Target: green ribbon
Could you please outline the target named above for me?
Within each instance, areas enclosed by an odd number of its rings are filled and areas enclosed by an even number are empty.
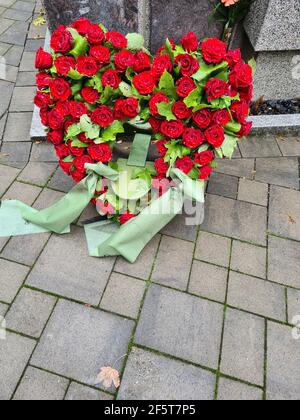
[[[151,135],[143,134],[139,134],[135,136],[131,149],[130,155],[127,164],[128,166],[143,167],[145,166],[147,158],[149,148],[151,140]]]

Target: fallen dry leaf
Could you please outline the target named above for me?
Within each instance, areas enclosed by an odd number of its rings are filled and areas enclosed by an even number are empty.
[[[44,16],[38,16],[35,20],[34,18],[33,25],[37,27],[42,26],[44,26],[46,24],[46,20]]]
[[[293,224],[296,224],[296,222],[294,218],[290,215],[288,215],[289,222]]]
[[[104,367],[100,369],[100,372],[96,379],[95,385],[103,384],[104,388],[109,389],[114,384],[115,388],[119,388],[120,384],[120,376],[119,372],[115,369],[111,367]]]

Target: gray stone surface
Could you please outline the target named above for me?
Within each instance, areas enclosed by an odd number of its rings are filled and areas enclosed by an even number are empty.
[[[16,82],[16,86],[19,87],[34,86],[35,84],[36,77],[36,73],[32,72],[21,72],[23,73],[19,73]],[[45,131],[43,134],[43,137],[45,137]]]
[[[90,401],[94,400],[95,401],[112,400],[114,398],[113,397],[101,391],[98,391],[94,389],[72,382],[70,386],[66,395],[65,400],[70,401]]]
[[[152,286],[148,292],[136,333],[135,342],[150,348],[202,365],[212,368],[217,368],[221,338],[222,323],[223,315],[223,307],[216,303],[207,301],[179,292],[157,286]]]
[[[17,169],[5,166],[0,164],[0,177],[1,181],[0,186],[0,195],[1,197],[8,188],[13,181],[18,175],[20,171]]]
[[[14,396],[14,400],[21,401],[49,401],[63,400],[66,391],[69,383],[69,381],[65,379],[47,372],[45,372],[35,368],[29,366],[26,371],[19,386]]]
[[[189,278],[192,260],[194,245],[189,242],[165,236],[163,236],[160,245],[152,276],[151,277],[152,281],[168,286],[177,288],[182,290],[186,290]]]
[[[113,273],[109,281],[101,302],[100,308],[131,318],[137,318],[141,304],[146,288],[146,282],[132,278],[121,274]]]
[[[244,310],[266,317],[285,322],[286,315],[285,291],[284,287],[242,274],[231,272],[229,277],[228,300],[228,305]]]
[[[5,73],[2,78],[2,79],[7,81],[10,82],[14,83],[16,81],[18,73],[18,68],[13,66],[7,65],[5,67]]]
[[[187,225],[188,216],[183,212],[183,214],[181,214],[175,217],[172,222],[167,225],[161,232],[163,234],[171,236],[177,238],[190,241],[195,241],[197,236],[198,226],[199,225],[193,225],[191,226]]]
[[[5,81],[0,81],[0,93],[1,97],[0,106],[0,117],[2,117],[7,110],[10,102],[14,87],[13,84]]]
[[[211,299],[223,303],[225,302],[227,283],[228,274],[228,270],[224,268],[219,267],[209,264],[198,261],[194,261],[192,268],[191,276],[188,291],[193,294],[206,298]]]
[[[202,228],[202,230],[231,237],[238,239],[255,243],[259,245],[266,245],[266,234],[267,210],[263,207],[226,198],[212,195],[207,195],[206,208],[206,216]]]
[[[5,43],[14,44],[20,46],[24,46],[28,28],[29,24],[26,22],[16,22],[0,36],[0,41]]]
[[[296,318],[300,317],[300,290],[290,289],[289,288],[287,292],[288,294],[288,322],[291,324],[296,325],[299,321],[295,322]]]
[[[288,157],[293,156],[299,157],[300,155],[300,136],[293,136],[289,135],[291,136],[280,136],[277,140],[279,147],[280,148],[283,155]],[[300,122],[300,114],[299,116],[299,124]]]
[[[18,295],[8,313],[6,319],[8,328],[12,330],[35,338],[39,338],[48,320],[56,302],[55,298],[51,296],[30,290],[30,289],[23,288]]]
[[[298,288],[300,288],[300,243],[298,242],[286,240],[275,237],[270,237],[269,240],[268,263],[268,279],[275,282]]]
[[[72,178],[68,176],[62,171],[60,167],[59,167],[51,179],[48,185],[49,187],[59,191],[65,192],[69,192],[75,185],[75,183],[72,179]]]
[[[289,133],[297,134],[300,128],[300,114],[288,114],[286,115],[271,115],[253,116],[249,117],[249,121],[252,121],[253,125],[252,132],[260,134],[263,132],[267,133],[282,134],[283,132],[286,134],[291,134]]]
[[[240,179],[239,181],[238,200],[248,202],[259,205],[266,206],[268,205],[268,185],[263,183],[252,181],[245,179]]]
[[[264,381],[264,352],[265,330],[265,323],[263,319],[253,315],[230,309],[226,311],[226,317],[223,344],[221,368],[221,372],[225,374],[245,381],[251,383],[262,386]]]
[[[265,279],[266,277],[267,252],[266,248],[259,247],[255,246],[245,243],[234,241],[233,243],[231,265],[231,269],[237,271],[247,274]]]
[[[25,279],[27,274],[28,274],[29,268],[0,258],[0,270],[1,274],[0,279],[0,301],[8,303],[11,303],[15,297],[18,291]]]
[[[32,15],[32,13],[24,11],[12,9],[7,9],[3,14],[2,16],[6,18],[15,20],[20,21],[27,21]]]
[[[11,333],[7,333],[6,340],[1,340],[0,345],[0,366],[1,376],[0,380],[1,384],[0,389],[0,400],[9,400],[12,396],[34,348],[36,344],[36,341]]]
[[[238,183],[238,179],[235,177],[217,173],[213,173],[210,178],[207,191],[211,194],[221,195],[221,196],[235,199],[237,197]]]
[[[258,401],[263,399],[263,392],[258,388],[252,387],[239,382],[224,378],[221,378],[219,382],[218,400],[223,401]]]
[[[19,66],[23,52],[23,47],[15,45],[13,45],[5,55],[5,59],[7,64],[15,66]]]
[[[37,143],[33,143],[30,158],[31,161],[53,162],[57,162],[57,157],[55,153],[55,150],[53,146],[50,142],[35,142]]]
[[[0,255],[5,258],[12,260],[25,265],[32,266],[35,262],[50,236],[50,233],[42,233],[44,234],[28,235],[22,236],[12,237]]]
[[[26,141],[30,141],[30,136],[29,134],[32,115],[31,113],[9,113],[3,140],[6,141],[15,142]]]
[[[0,163],[18,163],[22,167],[28,161],[30,153],[31,147],[31,143],[27,142],[7,142],[2,144],[0,155]]]
[[[26,52],[26,50],[23,54],[19,69],[20,72],[24,72],[27,71],[32,72],[36,71],[35,66],[35,59],[36,53],[34,52]]]
[[[34,206],[37,210],[41,210],[51,206],[61,199],[65,194],[61,192],[45,188],[40,195],[36,201],[35,200]]]
[[[222,266],[227,267],[229,266],[230,255],[231,245],[231,239],[211,234],[211,233],[200,231],[196,246],[195,257],[196,258],[203,261]]]
[[[114,365],[116,369],[120,370],[124,362],[123,357],[126,353],[134,325],[133,321],[127,320],[118,316],[109,314],[66,301],[60,301],[57,306],[52,316],[33,356],[32,360],[32,364],[63,376],[68,377],[87,385],[94,385],[97,376],[101,367]],[[61,357],[62,354],[67,355],[67,357]]]
[[[294,157],[288,158],[274,158],[268,159],[264,158],[260,158],[256,160],[256,180],[259,181],[274,185],[278,185],[280,186],[287,187],[299,190],[299,164],[298,159]]]
[[[131,353],[127,364],[118,397],[119,400],[153,400],[157,401],[162,400],[176,401],[183,400],[214,400],[215,376],[211,373],[190,365],[158,355],[140,349],[134,348]]]
[[[0,317],[4,317],[4,316],[6,313],[9,307],[8,305],[1,303],[0,304]]]
[[[19,200],[24,202],[25,204],[32,205],[35,200],[38,196],[41,191],[41,188],[27,184],[15,181],[7,191],[2,198],[4,199],[2,200]]]
[[[98,305],[108,279],[112,270],[115,259],[111,258],[93,259],[88,256],[83,228],[73,228],[72,233],[68,235],[52,236],[33,269],[28,277],[27,284],[43,290],[47,291],[86,303]]]
[[[251,136],[246,139],[241,141],[239,145],[243,158],[264,157],[278,157],[282,155],[276,141],[275,136],[267,134],[265,135]]]
[[[2,15],[0,18],[0,35],[4,33],[4,32],[15,22],[9,19],[5,19]]]
[[[300,363],[299,340],[294,340],[292,333],[292,329],[289,327],[269,322],[267,332],[268,347],[267,384],[267,400],[299,400]]]
[[[34,87],[15,87],[10,107],[10,111],[13,112],[26,112],[33,111],[33,102],[36,92],[36,87],[32,86]]]
[[[239,177],[241,177],[253,180],[254,176],[254,159],[244,159],[224,160],[218,159],[217,162],[218,166],[215,170],[216,172],[234,176]]]
[[[32,13],[34,11],[35,5],[34,3],[25,1],[17,1],[13,4],[12,9],[16,9],[24,12],[28,12]]]
[[[18,178],[18,180],[28,183],[40,186],[45,186],[48,181],[54,172],[58,164],[54,163],[38,162],[29,162],[25,168],[21,173]]]

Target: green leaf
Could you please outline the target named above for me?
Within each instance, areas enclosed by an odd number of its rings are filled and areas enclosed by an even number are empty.
[[[77,57],[85,55],[88,49],[89,45],[87,39],[79,34],[74,28],[68,28],[68,30],[71,34],[73,38],[74,42],[73,43],[73,47],[69,54],[75,56],[73,57]]]
[[[128,97],[128,98],[133,96],[132,87],[130,85],[123,81],[119,86],[120,91],[122,92],[123,96]]]
[[[214,77],[222,80],[226,82],[228,82],[229,75],[227,70],[225,70],[221,72],[214,76]]]
[[[248,64],[252,69],[253,75],[255,75],[257,68],[257,63],[255,59],[253,57],[248,63]]]
[[[200,69],[191,77],[194,79],[199,82],[204,80],[209,77],[215,73],[217,74],[222,70],[223,70],[228,67],[228,63],[225,61],[217,65],[210,65],[206,64],[204,61],[200,63]]]
[[[88,144],[80,141],[78,140],[73,140],[71,144],[73,148],[74,147],[83,148],[87,148],[88,146]]]
[[[74,96],[80,92],[82,88],[82,82],[78,81],[78,82],[72,84],[71,87],[72,92],[73,96]]]
[[[221,147],[224,156],[231,159],[237,146],[237,141],[239,140],[235,137],[227,135],[225,135],[225,140]]]
[[[159,89],[163,91],[169,96],[174,97],[172,98],[177,98],[177,96],[175,84],[174,80],[171,74],[166,71],[165,71],[160,80],[159,85]]]
[[[168,121],[176,120],[177,119],[175,115],[173,114],[172,109],[172,103],[168,103],[162,102],[164,103],[159,103],[157,106],[158,111],[161,116],[166,117]]]
[[[189,108],[193,108],[201,104],[202,95],[202,89],[198,87],[189,94],[184,100],[185,105]]]
[[[233,122],[229,122],[225,127],[225,129],[231,132],[235,133],[239,133],[242,127],[238,122],[232,121]]]
[[[167,39],[165,45],[165,51],[170,57],[172,61],[173,62],[174,62],[175,54],[174,56],[174,51],[171,43],[169,39]]]
[[[184,48],[182,46],[178,45],[175,48],[174,56],[177,57],[179,55],[186,54],[186,52]]]
[[[204,144],[200,146],[198,150],[198,153],[200,153],[208,150],[209,149],[209,145],[208,144]]]
[[[80,119],[80,123],[79,123],[81,130],[81,132],[85,132],[87,138],[91,139],[95,139],[99,137],[100,132],[100,128],[97,124],[93,124],[89,116],[85,114]]]
[[[115,120],[109,127],[102,131],[101,138],[103,142],[107,142],[116,140],[117,133],[118,134],[120,134],[125,132],[123,125],[121,121]]]
[[[198,168],[194,167],[188,174],[189,177],[194,180],[198,180],[200,175],[200,172]]]
[[[68,75],[71,79],[76,80],[80,80],[85,76],[83,75],[76,70],[72,69],[68,72]]]
[[[80,129],[80,124],[72,124],[68,129],[67,135],[67,139],[69,139],[75,137],[82,132],[81,127]]]
[[[115,90],[110,86],[106,86],[102,95],[100,101],[101,104],[105,104],[117,94],[118,90],[119,89]]]
[[[101,76],[100,74],[95,74],[97,75],[93,76],[92,80],[94,84],[94,88],[100,93],[104,92],[103,91],[103,88]]]
[[[137,51],[143,48],[145,43],[145,39],[144,38],[141,34],[135,33],[129,33],[126,37],[128,41],[128,43],[127,48],[130,50]]]
[[[165,146],[168,150],[164,159],[165,161],[169,163],[171,167],[174,166],[175,163],[178,158],[182,158],[182,157],[190,155],[191,151],[192,150],[180,144],[179,145],[177,140],[172,140],[172,141],[165,145]]]
[[[127,79],[131,82],[133,79],[135,74],[134,70],[130,67],[128,67],[125,74]]]
[[[70,155],[66,157],[62,160],[67,163],[73,162],[74,158],[72,155]]]

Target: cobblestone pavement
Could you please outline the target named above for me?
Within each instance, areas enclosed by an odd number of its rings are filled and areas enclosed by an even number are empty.
[[[93,259],[88,257],[81,221],[90,217],[94,213],[90,207],[72,229],[72,235],[60,236],[47,234],[16,238],[0,238],[0,315],[5,316],[7,327],[7,340],[0,340],[0,399],[127,399],[242,399],[298,399],[300,386],[300,341],[293,327],[296,315],[300,315],[300,207],[299,174],[300,137],[269,136],[252,138],[241,145],[240,152],[233,161],[221,161],[208,186],[205,223],[200,227],[186,227],[181,216],[153,240],[133,266],[118,258]],[[0,80],[0,141],[0,199],[17,198],[40,209],[51,204],[71,188],[72,182],[59,171],[51,145],[44,143],[32,144],[28,135],[33,108],[34,82],[34,52],[42,43],[46,28],[30,25],[33,13],[37,13],[41,6],[33,1],[0,0],[0,54],[5,57],[8,68],[6,80]],[[93,386],[100,367],[115,365],[122,374],[121,388],[106,390]]]

